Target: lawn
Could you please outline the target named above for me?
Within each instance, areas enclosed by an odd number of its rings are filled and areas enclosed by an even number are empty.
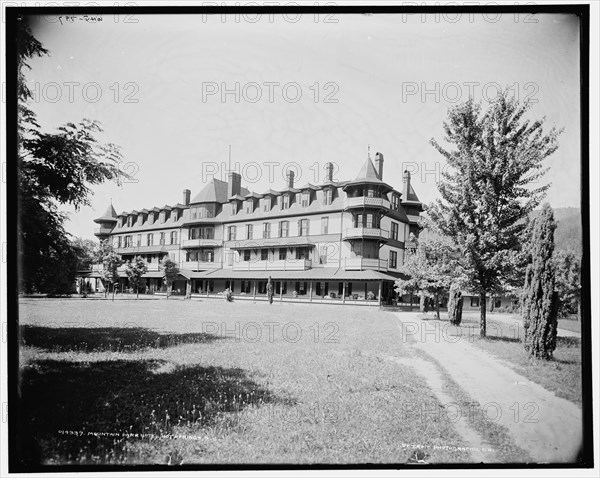
[[[466,452],[436,449],[432,446],[465,446],[448,420],[409,418],[402,415],[402,403],[440,407],[426,381],[410,368],[384,358],[406,356],[394,314],[355,307],[243,302],[164,300],[149,301],[115,300],[22,299],[20,303],[21,348],[20,354],[22,402],[18,435],[25,465],[57,464],[332,463],[405,463],[414,450],[406,445],[418,445],[427,449],[430,463],[453,463],[470,461]]]
[[[448,321],[439,321],[443,331],[449,336],[459,336],[480,348],[504,361],[516,371],[530,380],[553,392],[558,396],[571,401],[581,406],[582,402],[581,338],[571,337],[557,337],[557,347],[552,361],[546,361],[530,358],[523,346],[522,341],[523,336],[522,319],[518,316],[503,316],[512,320],[508,323],[494,319],[493,313],[487,319],[487,338],[481,339],[479,335],[479,313],[465,312],[460,327],[449,326]],[[559,327],[563,326],[564,321],[560,320]]]

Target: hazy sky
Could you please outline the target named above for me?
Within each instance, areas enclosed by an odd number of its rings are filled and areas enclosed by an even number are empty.
[[[225,180],[229,144],[232,149],[232,166],[239,164],[245,186],[258,192],[283,187],[285,166],[295,167],[299,184],[322,181],[324,164],[330,160],[339,165],[338,180],[354,179],[367,155],[367,146],[384,154],[384,180],[400,189],[404,168],[413,170],[413,186],[424,203],[437,198],[436,174],[446,163],[428,142],[433,137],[443,141],[442,123],[449,107],[473,95],[478,100],[494,99],[498,86],[507,87],[521,99],[535,99],[531,116],[546,116],[548,126],[565,127],[558,152],[548,160],[550,189],[548,199],[554,207],[579,206],[580,194],[579,22],[575,16],[558,15],[518,16],[505,14],[500,17],[463,14],[459,17],[339,14],[332,17],[249,17],[136,15],[132,18],[104,16],[101,23],[86,22],[82,17],[60,23],[56,17],[38,19],[34,33],[51,54],[31,62],[32,70],[27,73],[29,85],[37,96],[31,105],[46,130],[85,118],[100,120],[105,130],[101,140],[121,145],[125,168],[136,182],[97,186],[91,206],[72,213],[66,229],[76,236],[93,237],[94,219],[104,212],[111,198],[118,212],[182,202],[182,189],[190,188],[193,196],[208,182],[211,170]],[[224,87],[231,92],[221,97]]]

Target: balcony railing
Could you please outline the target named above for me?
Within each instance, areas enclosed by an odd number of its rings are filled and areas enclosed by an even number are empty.
[[[181,269],[192,270],[212,270],[221,268],[221,262],[193,261],[181,261],[180,265]]]
[[[343,266],[345,270],[377,270],[379,271],[388,269],[388,261],[386,260],[374,258],[367,258],[358,257],[354,258],[347,258],[343,260]]]
[[[184,239],[181,244],[182,248],[189,248],[210,247],[221,247],[221,240],[214,239],[195,238],[197,239]]]
[[[146,263],[148,272],[160,271],[160,267],[159,263],[155,262],[156,263]],[[95,272],[101,272],[105,269],[103,264],[93,264],[92,267],[92,271]],[[126,263],[125,263],[120,266],[116,269],[120,272],[125,272],[127,266]]]
[[[296,260],[279,260],[271,261],[267,260],[263,261],[247,261],[235,263],[233,266],[233,271],[291,271],[306,270],[312,268],[312,261],[307,259],[300,259]]]
[[[113,229],[112,227],[99,227],[94,229],[94,234],[96,235],[111,234]]]
[[[383,198],[371,197],[356,197],[346,199],[345,204],[346,209],[352,208],[363,207],[370,207],[390,209],[390,203],[387,199]]]
[[[342,235],[343,239],[361,238],[374,239],[378,239],[387,241],[389,238],[389,231],[377,228],[356,227],[358,228],[349,228],[344,231]]]

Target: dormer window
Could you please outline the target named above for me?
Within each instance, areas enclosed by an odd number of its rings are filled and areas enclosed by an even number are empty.
[[[331,188],[326,188],[324,192],[324,204],[327,205],[331,205],[333,200],[333,189]]]
[[[238,206],[237,201],[235,201],[231,203],[231,213],[232,215],[236,215],[238,211]]]
[[[127,219],[127,225],[128,227],[132,227],[133,225],[133,216],[128,216]]]
[[[304,191],[301,196],[301,203],[302,207],[308,207],[310,203],[310,191]]]
[[[246,213],[252,213],[253,211],[253,201],[252,199],[248,199],[246,202]]]
[[[281,209],[284,210],[289,208],[290,204],[290,198],[289,194],[284,194],[281,198]]]
[[[397,194],[393,194],[392,197],[392,209],[397,211],[399,208],[399,197]]]
[[[269,212],[271,208],[271,198],[269,197],[263,199],[263,211],[265,212]]]

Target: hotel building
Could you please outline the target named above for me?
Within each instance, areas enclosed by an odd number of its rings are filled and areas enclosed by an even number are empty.
[[[227,288],[231,288],[235,297],[257,299],[265,298],[267,281],[271,276],[276,300],[320,301],[369,304],[389,303],[396,295],[392,287],[412,232],[417,237],[419,217],[423,208],[412,186],[409,171],[403,172],[402,187],[399,191],[383,180],[384,157],[377,152],[374,163],[369,157],[354,180],[333,181],[333,164],[327,163],[325,181],[321,184],[296,185],[293,170],[288,173],[283,189],[255,193],[242,186],[240,173],[230,173],[227,182],[212,178],[192,199],[190,189],[184,189],[182,203],[117,213],[111,205],[102,217],[97,218],[95,234],[100,241],[108,241],[125,261],[140,256],[148,262],[146,292],[165,292],[161,261],[168,256],[179,265],[180,275],[173,288],[175,293],[196,296],[218,297]],[[87,276],[98,278],[102,265],[96,265]],[[122,267],[120,289],[127,288],[126,276]]]

